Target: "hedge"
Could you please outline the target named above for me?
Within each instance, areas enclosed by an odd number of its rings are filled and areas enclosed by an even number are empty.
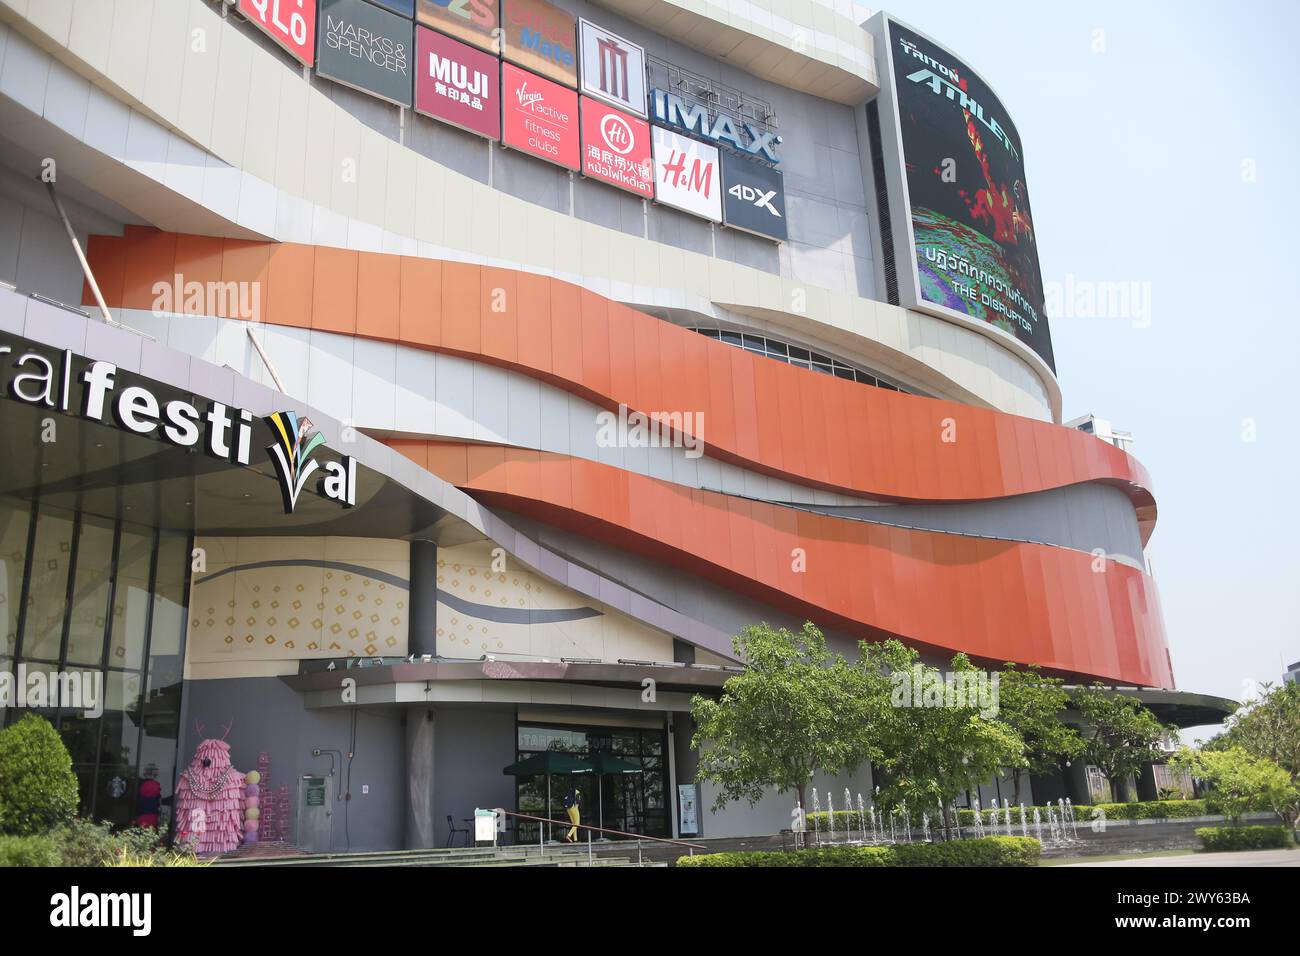
[[[1169,800],[1123,803],[1108,803],[1095,805],[1105,811],[1106,818],[1112,820],[1171,819],[1211,815],[1216,812],[1203,798],[1189,800]]]
[[[1006,867],[1037,865],[1042,845],[1031,837],[986,837],[979,839],[931,843],[899,844],[884,846],[838,846],[788,851],[754,851],[714,853],[678,858],[676,866],[729,868],[752,867]]]
[[[1294,846],[1296,841],[1292,831],[1284,826],[1224,826],[1196,828],[1195,833],[1200,840],[1205,851],[1213,852],[1282,848]]]
[[[0,836],[0,867],[56,867],[60,865],[60,856],[53,840],[47,836]]]

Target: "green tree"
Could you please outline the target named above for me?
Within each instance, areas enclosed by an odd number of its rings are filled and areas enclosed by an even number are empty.
[[[1195,750],[1183,746],[1170,762],[1209,783],[1219,804],[1235,827],[1245,812],[1256,810],[1274,811],[1287,825],[1295,827],[1300,806],[1300,792],[1285,769],[1270,759],[1255,756],[1240,747]]]
[[[1128,802],[1130,777],[1146,763],[1160,761],[1164,756],[1159,744],[1166,735],[1176,732],[1176,728],[1164,725],[1136,698],[1117,693],[1098,683],[1086,688],[1081,688],[1072,694],[1071,702],[1086,723],[1080,731],[1084,743],[1082,756],[1087,763],[1097,766],[1114,787],[1118,783],[1123,789],[1123,796],[1116,794],[1116,799]]]
[[[942,805],[946,812],[958,795],[995,775],[1001,767],[1022,763],[1024,746],[1016,734],[1003,723],[982,715],[979,701],[947,692],[950,686],[973,687],[979,673],[964,654],[953,657],[949,675],[922,663],[917,652],[894,640],[878,644],[860,644],[859,668],[865,672],[864,685],[878,688],[883,681],[891,685],[891,705],[870,729],[872,749],[880,755],[878,763],[887,773],[878,800],[885,807],[927,808]]]
[[[0,833],[23,836],[43,833],[72,819],[78,806],[78,787],[69,752],[55,728],[41,716],[28,714],[0,732]]]
[[[1074,759],[1083,751],[1084,743],[1076,729],[1061,721],[1061,713],[1066,710],[1070,696],[1061,679],[1043,676],[1036,665],[1021,669],[1009,661],[999,675],[997,719],[1019,737],[1023,744],[1023,758],[1019,763],[1002,768],[1013,776],[1013,803],[1019,804],[1021,791],[1021,770],[1034,775],[1042,775],[1058,772],[1062,761]]]
[[[806,808],[805,789],[815,772],[834,774],[853,769],[875,756],[865,733],[872,720],[872,700],[880,700],[866,692],[862,674],[841,656],[828,650],[823,634],[809,621],[798,633],[764,624],[747,626],[732,644],[746,666],[744,671],[726,680],[719,700],[697,695],[691,703],[696,730],[691,746],[701,752],[697,778],[714,782],[719,787],[714,810],[741,799],[755,804],[769,787],[781,793],[796,791],[800,805]]]
[[[1267,682],[1262,685],[1263,694],[1257,699],[1251,701],[1229,719],[1225,732],[1215,737],[1206,745],[1206,749],[1224,749],[1237,746],[1257,757],[1273,761],[1288,773],[1293,783],[1300,786],[1300,683],[1285,683],[1279,687]]]

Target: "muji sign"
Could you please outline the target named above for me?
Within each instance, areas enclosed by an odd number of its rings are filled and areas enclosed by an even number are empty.
[[[238,0],[238,11],[271,37],[301,62],[309,66],[314,63],[316,24],[316,0]]]
[[[583,175],[649,198],[654,198],[650,128],[647,122],[584,96],[581,101]]]
[[[415,109],[419,112],[493,139],[500,139],[500,90],[498,61],[492,55],[418,25],[416,31],[416,70]]]

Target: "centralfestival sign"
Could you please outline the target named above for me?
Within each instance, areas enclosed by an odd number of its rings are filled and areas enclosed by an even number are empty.
[[[245,467],[252,465],[253,449],[260,444],[255,430],[257,419],[247,410],[152,382],[107,361],[82,358],[68,349],[55,353],[21,339],[0,343],[0,389],[8,398],[44,411],[53,410],[104,425],[111,424],[123,432],[157,440],[186,451],[200,451],[210,458]],[[276,470],[286,515],[293,512],[310,479],[317,477],[316,493],[347,508],[356,505],[357,465],[353,457],[339,454],[324,459],[324,439],[309,420],[292,411],[275,413],[260,420],[271,442],[263,446]]]
[[[575,37],[576,17],[542,0],[502,0],[502,56],[507,60],[570,87],[576,87],[578,79]]]
[[[785,214],[785,197],[782,172],[768,165],[744,158],[725,151],[722,155],[723,206],[723,220],[727,226],[779,240],[785,240],[788,235]]]
[[[643,48],[585,19],[579,19],[579,45],[581,65],[581,92],[605,101],[622,109],[646,118],[646,80],[645,53]]]
[[[492,55],[421,26],[416,26],[416,58],[415,111],[493,139],[500,139],[501,130],[499,62]]]
[[[238,0],[238,11],[303,64],[310,66],[314,63],[316,23],[316,0]]]
[[[502,142],[508,146],[573,170],[581,168],[578,113],[578,94],[574,91],[505,62],[502,66]]]
[[[319,75],[402,106],[410,106],[412,102],[411,53],[412,37],[412,21],[383,10],[363,0],[321,0],[318,26],[319,38],[316,70]]]
[[[582,133],[582,171],[584,175],[649,198],[654,198],[654,180],[650,126],[645,120],[629,115],[586,96],[580,98]]]
[[[652,134],[655,181],[655,198],[659,202],[719,223],[722,218],[722,197],[720,160],[718,148],[683,136],[663,127],[653,126]]]
[[[419,22],[462,41],[496,54],[500,51],[497,0],[418,0],[417,17]]]

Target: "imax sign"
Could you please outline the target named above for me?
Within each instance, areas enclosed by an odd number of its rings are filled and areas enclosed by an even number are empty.
[[[780,163],[774,147],[782,142],[782,138],[769,130],[760,130],[751,123],[741,122],[737,130],[737,121],[725,114],[712,115],[703,104],[688,104],[678,95],[655,88],[652,92],[652,118],[666,125],[673,126],[708,140],[728,146],[740,153],[755,156],[773,163]]]

